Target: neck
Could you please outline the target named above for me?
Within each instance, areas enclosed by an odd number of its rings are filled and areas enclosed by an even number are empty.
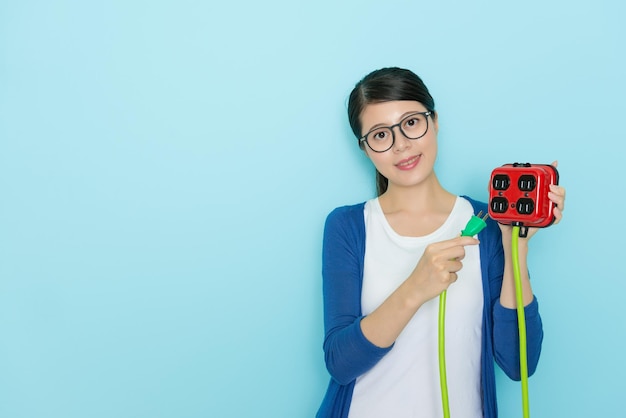
[[[390,183],[386,192],[380,196],[380,202],[385,212],[395,212],[404,211],[425,213],[428,212],[448,212],[454,203],[456,196],[444,189],[439,182],[434,172],[426,181],[419,184],[408,187],[399,186]]]

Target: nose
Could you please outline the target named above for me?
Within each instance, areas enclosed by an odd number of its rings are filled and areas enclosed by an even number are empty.
[[[393,147],[394,151],[399,152],[403,151],[406,149],[411,147],[411,140],[405,136],[401,129],[397,126],[392,128],[394,133],[395,138]]]

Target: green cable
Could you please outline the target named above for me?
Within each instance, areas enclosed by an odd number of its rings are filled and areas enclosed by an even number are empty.
[[[447,290],[445,290],[440,294],[439,301],[439,318],[438,322],[439,332],[438,338],[439,356],[439,363],[440,381],[443,412],[444,418],[450,418],[449,404],[447,384],[446,364],[445,357],[445,311]]]
[[[519,261],[519,254],[518,245],[520,226],[513,226],[512,237],[512,257],[516,296],[519,333],[520,370],[521,377],[523,418],[529,418],[530,414],[529,409],[528,382],[527,350],[526,327],[520,270]]]
[[[443,412],[444,418],[450,418],[449,403],[445,356],[445,316],[447,291],[445,290],[440,294],[439,301],[438,336],[439,370]],[[485,219],[488,215],[481,218],[482,212],[477,215],[473,215],[462,232],[460,236],[473,236],[477,234],[486,227]]]
[[[527,343],[526,330],[526,326],[519,260],[519,250],[518,245],[520,230],[520,226],[513,226],[512,233],[512,260],[515,285],[519,335],[520,373],[521,377],[523,418],[530,418],[528,386]],[[447,291],[445,289],[440,295],[439,299],[438,340],[440,383],[444,418],[450,418],[449,403],[445,356],[445,316]],[[473,215],[466,227],[461,233],[461,236],[473,236],[479,233],[486,225],[485,220],[487,216],[480,218],[482,212],[477,215]]]

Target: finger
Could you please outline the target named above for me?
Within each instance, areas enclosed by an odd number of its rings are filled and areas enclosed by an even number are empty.
[[[451,259],[449,260],[448,260],[445,266],[445,270],[450,273],[455,273],[461,270],[463,266],[463,265],[460,260],[461,259]]]
[[[439,254],[439,259],[445,261],[450,260],[454,260],[458,261],[464,259],[465,255],[465,248],[462,246],[455,246],[442,250]]]
[[[554,161],[550,164],[556,168],[557,166],[558,168],[558,161],[556,160]]]
[[[555,195],[551,193],[549,193],[548,196],[550,200],[554,203],[555,207],[559,207],[562,212],[564,209],[564,205],[565,199],[561,196]]]
[[[444,250],[450,248],[461,246],[475,245],[479,244],[479,240],[477,238],[466,236],[459,236],[452,239],[446,240],[435,244],[439,250]]]
[[[564,210],[564,205],[566,192],[564,188],[560,186],[554,185],[550,185],[550,192],[548,192],[548,196],[551,201],[558,207],[562,210]]]
[[[560,186],[556,184],[550,184],[549,186],[550,192],[552,192],[558,195],[565,197],[566,191],[566,189],[562,186]]]
[[[562,213],[560,208],[556,207],[553,209],[553,214],[555,219],[553,223],[553,225],[559,224],[558,223],[561,221],[562,217]]]

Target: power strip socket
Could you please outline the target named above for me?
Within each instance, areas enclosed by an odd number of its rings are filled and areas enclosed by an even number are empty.
[[[489,216],[501,224],[525,227],[546,227],[552,224],[555,219],[553,214],[554,204],[548,197],[549,184],[558,184],[559,175],[556,167],[546,164],[514,163],[504,165],[493,170],[491,175],[489,191]]]

